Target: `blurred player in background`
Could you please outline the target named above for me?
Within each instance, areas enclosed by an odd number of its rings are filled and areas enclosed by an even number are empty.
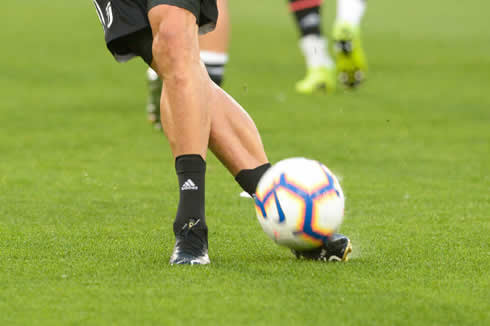
[[[230,31],[230,23],[228,7],[228,0],[217,0],[219,11],[219,19],[215,30],[210,33],[203,35],[199,37],[200,52],[200,56],[210,77],[218,86],[222,85],[226,63],[228,62],[228,51]],[[162,82],[154,70],[150,67],[147,71],[147,76],[149,93],[147,103],[147,107],[148,119],[156,129],[161,129],[160,116],[160,99],[162,87]]]
[[[366,0],[337,0],[337,14],[333,29],[333,34],[335,57],[335,61],[330,57],[327,38],[323,35],[321,27],[322,20],[321,12],[323,0],[289,0],[289,7],[294,16],[301,36],[300,41],[300,47],[305,58],[307,70],[305,78],[296,84],[296,89],[299,93],[310,94],[318,90],[324,90],[331,92],[335,91],[337,76],[346,85],[350,87],[356,86],[363,80],[367,68],[367,64],[361,43],[360,34],[360,24],[366,8]]]

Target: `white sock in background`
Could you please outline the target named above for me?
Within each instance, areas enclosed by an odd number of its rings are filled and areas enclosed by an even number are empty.
[[[156,72],[150,67],[149,67],[147,71],[147,76],[148,80],[154,81],[158,79],[158,76]]]
[[[307,35],[300,39],[300,47],[302,51],[305,58],[307,67],[310,68],[324,67],[329,68],[334,66],[334,63],[328,52],[328,44],[326,39],[320,36],[316,35]]]
[[[200,55],[201,59],[205,65],[209,75],[212,80],[219,86],[222,84],[224,76],[225,71],[225,67],[228,61],[228,53],[209,51],[201,50]]]
[[[366,0],[337,0],[337,12],[336,23],[347,23],[356,27],[360,25],[363,16],[366,8]]]
[[[213,81],[219,85],[221,85],[225,69],[225,66],[228,61],[228,54],[224,53],[209,51],[200,51],[200,55],[201,59],[205,65],[209,75]],[[147,71],[147,77],[149,81],[155,81],[159,78],[156,72],[150,67]]]

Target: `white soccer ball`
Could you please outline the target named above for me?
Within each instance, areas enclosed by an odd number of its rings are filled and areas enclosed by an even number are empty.
[[[304,158],[289,158],[276,163],[264,174],[259,183],[254,197],[257,217],[265,233],[278,244],[295,249],[311,249],[321,246],[328,237],[338,230],[342,222],[344,213],[344,196],[340,185],[334,174],[324,165],[317,161]]]

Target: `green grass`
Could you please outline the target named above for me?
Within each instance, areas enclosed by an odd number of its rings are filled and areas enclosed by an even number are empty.
[[[256,120],[271,161],[303,155],[323,161],[340,176],[347,199],[346,217],[342,231],[352,237],[355,253],[347,264],[322,264],[295,260],[286,249],[278,247],[260,231],[251,202],[237,197],[240,189],[213,156],[208,160],[207,203],[212,265],[200,268],[170,267],[167,262],[174,241],[171,226],[177,199],[175,174],[169,148],[163,136],[145,124],[144,64],[137,61],[121,66],[113,61],[104,47],[102,31],[90,1],[44,1],[9,1],[3,4],[0,65],[0,324],[127,325],[151,324],[248,325],[488,325],[490,321],[490,170],[490,31],[487,25],[490,4],[481,2],[431,1],[396,2],[384,0],[370,2],[364,26],[364,39],[371,69],[368,82],[356,92],[340,92],[332,96],[301,97],[293,92],[293,83],[303,75],[303,62],[298,49],[295,30],[283,1],[232,1],[233,39],[225,88],[243,104]],[[331,25],[335,4],[331,0],[326,3],[325,30]]]

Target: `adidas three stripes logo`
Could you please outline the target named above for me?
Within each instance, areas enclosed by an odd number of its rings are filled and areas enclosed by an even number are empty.
[[[181,189],[182,191],[189,190],[197,190],[199,189],[191,179],[189,179],[182,185]]]

